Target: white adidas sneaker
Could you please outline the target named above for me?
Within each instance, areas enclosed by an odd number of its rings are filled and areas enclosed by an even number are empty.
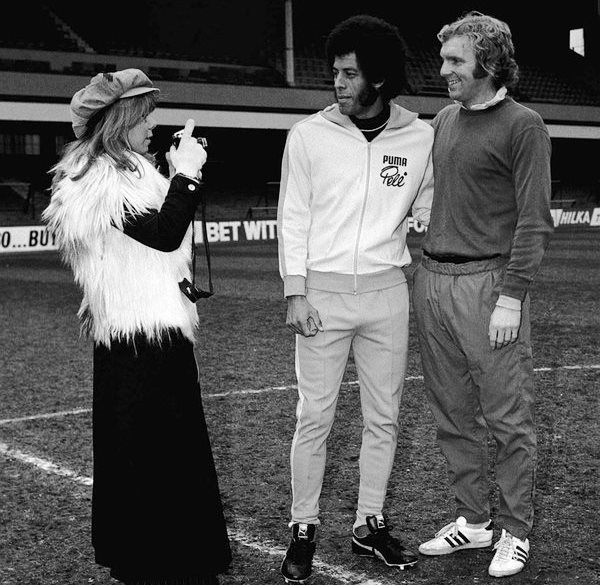
[[[452,553],[463,549],[484,548],[491,545],[493,537],[493,528],[491,519],[484,528],[470,528],[466,526],[467,522],[465,518],[461,516],[456,521],[449,524],[444,527],[436,534],[434,538],[421,544],[418,549],[421,554],[428,555],[443,555]]]
[[[528,539],[521,540],[502,529],[501,537],[494,546],[496,552],[489,566],[489,575],[496,577],[500,577],[513,575],[521,571],[524,567],[528,559],[530,546]]]

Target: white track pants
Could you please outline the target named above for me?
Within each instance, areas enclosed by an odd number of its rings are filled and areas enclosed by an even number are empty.
[[[396,450],[399,408],[406,368],[408,333],[409,301],[407,284],[405,282],[390,288],[357,294],[342,294],[309,289],[307,299],[318,310],[325,330],[310,338],[297,335],[296,348],[296,371],[298,383],[297,423],[291,449],[291,472],[293,499],[291,510],[292,522],[319,524],[319,502],[326,460],[326,441],[332,427],[340,385],[345,371],[350,349],[352,348],[358,373],[363,421],[362,445],[360,452],[360,481],[357,514],[357,521],[362,524],[367,516],[381,513]]]

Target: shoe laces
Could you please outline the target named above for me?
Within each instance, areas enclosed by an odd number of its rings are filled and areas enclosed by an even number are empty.
[[[289,556],[293,562],[299,561],[302,562],[312,555],[313,551],[313,542],[306,539],[294,539],[292,542],[292,546],[290,547]]]
[[[512,535],[504,532],[498,542],[494,545],[494,549],[498,558],[502,560],[508,560],[512,558],[513,554],[513,540]]]
[[[309,528],[308,524],[303,530],[303,525],[299,525],[297,535],[292,540],[289,553],[293,560],[296,561],[304,562],[307,557],[311,556],[315,548],[314,539],[309,539]]]
[[[456,536],[459,530],[459,527],[456,521],[451,523],[450,523],[445,526],[437,532],[435,536],[438,537],[445,535],[451,532],[453,536]]]

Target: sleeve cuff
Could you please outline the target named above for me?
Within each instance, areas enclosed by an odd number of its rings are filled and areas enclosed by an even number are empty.
[[[184,200],[194,201],[196,206],[200,202],[205,201],[205,193],[202,188],[202,184],[199,180],[177,173],[171,179],[171,184],[169,190],[170,193],[177,193],[183,196],[185,193]]]
[[[306,295],[306,277],[299,275],[289,275],[284,277],[284,296],[287,297],[295,295]]]
[[[520,311],[522,303],[519,299],[505,295],[500,295],[496,303],[497,306],[509,309],[511,310]]]
[[[179,176],[192,181],[197,184],[200,184],[200,178],[196,176],[196,177],[180,172],[177,172],[175,176]]]
[[[524,300],[527,294],[531,281],[525,278],[517,276],[513,274],[507,273],[504,278],[503,284],[500,290],[500,296],[507,296],[522,301]]]

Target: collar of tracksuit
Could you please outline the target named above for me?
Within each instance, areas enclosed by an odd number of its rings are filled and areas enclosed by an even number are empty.
[[[385,129],[400,128],[406,126],[413,122],[418,117],[417,113],[408,110],[390,101],[390,118]],[[350,117],[345,115],[340,112],[338,104],[333,104],[318,112],[321,116],[330,121],[341,126],[349,128],[356,128]]]

